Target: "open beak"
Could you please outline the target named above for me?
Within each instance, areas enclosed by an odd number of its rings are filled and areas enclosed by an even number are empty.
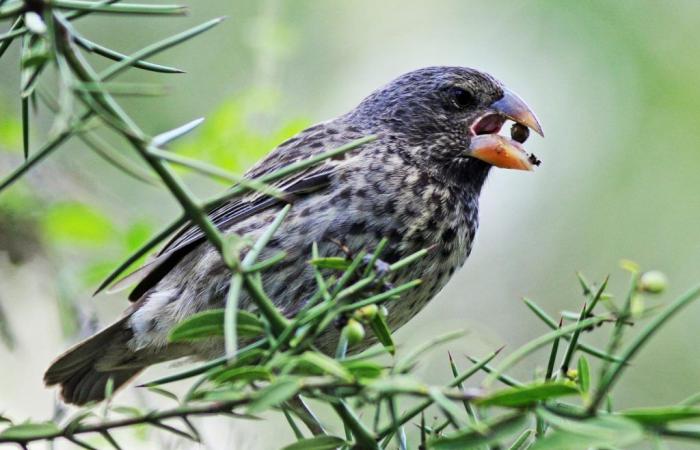
[[[470,129],[472,135],[467,155],[481,160],[497,167],[521,170],[533,170],[535,165],[539,165],[539,160],[533,155],[526,152],[521,143],[513,139],[498,134],[502,125],[508,119],[532,130],[543,136],[542,128],[535,114],[518,95],[504,88],[504,94],[502,98],[490,105],[489,111],[475,122]]]

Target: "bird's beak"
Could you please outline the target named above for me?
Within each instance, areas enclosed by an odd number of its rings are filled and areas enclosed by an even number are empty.
[[[544,137],[543,131],[538,119],[534,113],[529,107],[518,95],[511,91],[504,88],[504,94],[502,98],[491,105],[492,109],[506,117],[531,129],[539,134],[540,136]]]
[[[503,97],[490,105],[489,111],[475,122],[471,129],[472,135],[468,155],[481,160],[497,167],[521,170],[533,170],[535,165],[539,165],[539,160],[533,155],[526,152],[521,143],[513,139],[497,134],[505,120],[509,119],[525,127],[529,128],[543,136],[542,128],[535,114],[519,96],[505,88]]]

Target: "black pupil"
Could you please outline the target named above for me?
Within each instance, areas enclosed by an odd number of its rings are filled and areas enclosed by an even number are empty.
[[[455,103],[459,107],[466,107],[472,105],[474,101],[473,97],[470,93],[465,90],[461,88],[452,88],[452,96]]]

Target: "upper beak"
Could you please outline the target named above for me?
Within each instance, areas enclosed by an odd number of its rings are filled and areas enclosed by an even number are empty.
[[[503,168],[522,170],[533,170],[535,165],[539,165],[539,160],[533,155],[527,153],[520,143],[512,139],[500,135],[496,133],[472,135],[469,149],[469,155],[495,166]],[[543,136],[542,128],[535,114],[519,96],[505,88],[503,97],[490,105],[491,112],[485,116],[497,114],[529,128]]]
[[[518,95],[511,91],[504,88],[504,94],[502,98],[491,105],[493,110],[503,115],[509,119],[526,126],[536,132],[541,136],[544,137],[543,131],[538,119],[534,113],[522,99]]]

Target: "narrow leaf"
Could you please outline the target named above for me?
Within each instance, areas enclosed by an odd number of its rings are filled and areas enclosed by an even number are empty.
[[[389,354],[394,355],[396,347],[392,338],[391,331],[383,314],[380,311],[372,317],[369,322],[370,327],[380,343],[382,344]]]
[[[555,329],[559,328],[558,323],[536,304],[525,297],[523,300],[527,307],[551,329]],[[591,355],[609,361],[619,361],[619,359],[612,355],[610,355],[601,350],[580,341],[577,345],[578,349]],[[570,340],[571,336],[566,335],[562,336],[566,340]],[[578,318],[578,314],[576,314],[576,319]]]
[[[197,313],[179,324],[171,331],[170,338],[171,342],[189,341],[208,338],[214,336],[223,336],[224,332],[224,309],[215,309]],[[257,336],[263,333],[264,329],[261,321],[253,314],[247,311],[239,310],[236,318],[238,335],[249,337]]]
[[[16,440],[20,441],[31,438],[34,439],[43,439],[52,437],[60,433],[60,430],[57,425],[51,422],[45,422],[43,423],[25,423],[11,426],[6,428],[0,432],[0,438],[11,440]]]
[[[301,388],[301,385],[298,379],[290,377],[286,377],[278,379],[259,391],[257,391],[253,400],[248,406],[247,413],[252,414],[265,411],[288,400],[298,393]]]
[[[522,359],[534,351],[559,337],[563,336],[569,333],[595,325],[609,319],[609,317],[603,316],[599,316],[583,320],[577,323],[566,326],[541,336],[527,343],[505,358],[501,365],[490,374],[486,379],[484,383],[486,386],[494,382],[503,372]]]
[[[596,391],[596,398],[591,405],[592,410],[596,408],[605,395],[611,388],[626,365],[651,337],[654,334],[675,314],[700,296],[700,286],[696,286],[677,299],[652,320],[633,340],[623,351],[621,355],[622,362],[614,363],[610,369],[605,375]]]
[[[651,426],[662,425],[671,422],[683,420],[697,419],[700,418],[700,408],[696,407],[682,406],[667,406],[669,407],[645,408],[640,408],[625,410],[618,413],[620,415],[643,425],[653,425]]]
[[[225,350],[227,358],[231,361],[234,359],[237,353],[238,346],[237,325],[236,321],[237,317],[238,307],[239,300],[243,284],[243,276],[237,272],[232,275],[226,299],[224,314],[224,332]]]
[[[509,448],[509,450],[525,450],[528,446],[528,440],[533,433],[533,429],[527,429],[517,438]]]
[[[152,139],[152,142],[155,147],[162,147],[176,139],[177,139],[187,134],[204,122],[204,118],[197,118],[181,126],[165,132],[159,134]]]
[[[430,397],[443,412],[450,422],[452,422],[457,428],[464,426],[465,422],[461,417],[461,409],[459,408],[442,393],[438,387],[431,387],[428,392]]]
[[[537,383],[520,387],[513,387],[497,391],[489,395],[475,400],[474,403],[483,406],[522,407],[530,406],[540,401],[579,393],[578,389],[572,382],[546,382],[544,383]]]
[[[348,445],[347,441],[338,437],[332,436],[318,436],[313,438],[303,439],[298,441],[290,445],[284,447],[282,450],[331,450]]]
[[[158,387],[152,386],[147,389],[152,392],[167,398],[176,401],[174,402],[179,402],[177,395],[165,389]]]
[[[586,358],[583,355],[579,357],[578,364],[578,373],[579,383],[582,392],[587,393],[590,388],[590,371],[589,364]]]
[[[463,450],[476,449],[482,446],[497,442],[512,434],[522,426],[526,419],[524,415],[520,414],[500,416],[498,418],[482,422],[487,426],[486,431],[469,429],[464,430],[447,437],[435,439],[428,441],[428,449],[433,450]]]
[[[77,44],[89,51],[115,61],[120,61],[126,59],[127,55],[122,54],[118,52],[91,41],[79,35],[73,35],[73,36]],[[183,71],[179,69],[162,65],[152,63],[146,61],[138,60],[132,63],[133,67],[155,72],[166,73],[183,73]]]
[[[633,445],[641,441],[645,437],[642,427],[633,421],[622,417],[604,416],[581,420],[566,419],[539,408],[536,413],[556,429],[542,439],[537,441],[529,450],[559,450],[565,448],[569,450],[584,450],[599,447],[621,447]]]
[[[248,383],[252,381],[268,381],[271,379],[272,375],[269,370],[261,366],[241,366],[239,367],[233,367],[217,372],[210,377],[213,381],[220,384],[225,383],[244,382]]]
[[[350,265],[351,261],[350,261],[343,257],[325,257],[321,258],[314,258],[310,260],[311,264],[320,269],[347,270]]]
[[[351,381],[353,378],[349,370],[337,361],[327,356],[320,353],[306,351],[298,359],[299,363],[307,364],[315,368],[324,373],[332,375],[347,381]]]
[[[379,364],[369,361],[350,361],[341,363],[352,375],[354,378],[365,379],[376,379],[383,373],[384,369]]]
[[[23,147],[24,156],[25,160],[29,158],[29,133],[30,125],[29,102],[29,97],[22,97],[21,100],[22,125]]]
[[[72,10],[88,11],[99,13],[145,14],[184,14],[188,11],[186,7],[175,5],[161,5],[141,4],[123,3],[111,4],[97,3],[89,1],[75,0],[52,0],[52,3],[61,8]]]

